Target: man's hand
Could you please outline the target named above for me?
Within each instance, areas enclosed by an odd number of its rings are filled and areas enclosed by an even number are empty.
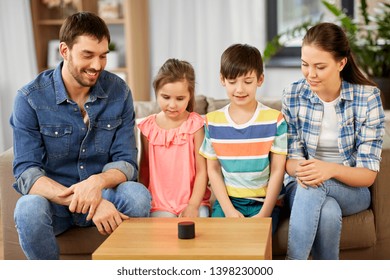
[[[129,219],[129,217],[119,212],[112,203],[107,200],[102,199],[100,203],[96,209],[96,212],[92,219],[98,230],[102,235],[110,234],[121,224],[123,220]]]
[[[62,197],[66,197],[73,194],[71,202],[68,209],[72,212],[82,213],[85,214],[88,212],[87,220],[92,219],[98,206],[102,199],[102,195],[101,183],[98,176],[92,176],[86,180],[80,182],[71,186],[64,191],[58,196]]]

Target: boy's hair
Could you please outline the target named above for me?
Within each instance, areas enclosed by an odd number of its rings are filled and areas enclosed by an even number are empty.
[[[190,99],[188,104],[186,110],[190,112],[193,112],[195,104],[195,72],[192,66],[189,62],[172,58],[169,59],[162,65],[153,81],[153,86],[156,96],[159,89],[166,84],[171,83],[182,81],[186,81],[188,86],[188,90],[190,94]]]
[[[224,79],[234,79],[238,77],[246,74],[255,70],[258,80],[263,73],[263,61],[259,50],[255,47],[245,44],[234,44],[227,48],[223,53],[221,57],[221,62],[220,73]]]
[[[100,43],[105,37],[110,44],[110,33],[105,21],[95,14],[90,12],[78,12],[66,18],[60,29],[59,36],[60,42],[65,42],[67,46],[71,49],[76,42],[78,37],[84,35],[95,37]]]

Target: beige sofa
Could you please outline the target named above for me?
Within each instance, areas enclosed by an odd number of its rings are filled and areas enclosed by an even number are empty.
[[[387,128],[382,155],[381,170],[375,183],[371,188],[372,196],[372,203],[369,209],[358,214],[343,218],[343,223],[341,243],[341,259],[390,259],[390,173],[390,123],[387,123]],[[1,207],[3,222],[4,259],[25,259],[20,247],[13,219],[13,211],[18,195],[12,187],[14,179],[12,173],[12,164],[13,156],[11,148],[0,155],[0,171]],[[75,228],[68,231],[58,237],[62,259],[90,259],[92,253],[101,243],[106,238],[98,233],[94,227],[85,229]],[[286,253],[287,245],[288,219],[288,210],[284,209],[278,230],[273,237],[273,259],[283,259]],[[197,95],[195,110],[201,114],[217,109],[227,104],[229,100],[217,100]],[[157,105],[153,102],[136,102],[135,107],[137,118],[141,118],[158,111]],[[270,100],[262,99],[263,103],[280,111],[281,104],[279,100]]]

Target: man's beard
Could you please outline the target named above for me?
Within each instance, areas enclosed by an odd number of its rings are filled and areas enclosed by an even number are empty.
[[[91,87],[95,85],[97,81],[97,77],[95,80],[91,81],[90,80],[83,77],[83,72],[87,70],[81,68],[80,72],[77,72],[77,70],[73,65],[72,58],[71,56],[68,65],[68,70],[71,75],[78,83],[80,85],[84,87]],[[100,75],[99,71],[98,71],[94,69],[90,69],[86,72],[97,72],[97,75],[99,76]],[[89,74],[85,73],[86,76],[89,76],[87,75]]]

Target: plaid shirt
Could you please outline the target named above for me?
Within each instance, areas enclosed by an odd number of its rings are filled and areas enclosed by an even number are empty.
[[[338,143],[339,153],[343,160],[343,165],[354,167],[364,167],[374,171],[379,171],[383,139],[385,117],[383,108],[381,104],[380,93],[379,89],[371,86],[352,84],[342,80],[340,99],[336,106],[336,111],[338,119],[338,128],[339,132]],[[324,106],[318,97],[311,89],[304,78],[294,83],[284,90],[282,112],[288,125],[288,158],[297,159],[306,159],[315,158],[318,143],[320,134]]]

